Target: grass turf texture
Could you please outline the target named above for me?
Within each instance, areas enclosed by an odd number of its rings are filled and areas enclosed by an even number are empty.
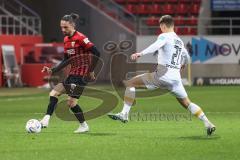
[[[25,123],[32,118],[40,119],[45,111],[48,100],[48,93],[41,90],[33,89],[0,89],[0,93],[7,92],[7,96],[1,94],[0,101],[0,158],[6,160],[22,160],[29,159],[40,160],[64,159],[68,160],[81,159],[89,160],[96,159],[119,159],[123,160],[128,159],[175,159],[179,160],[192,159],[240,159],[240,153],[239,149],[240,141],[239,137],[240,129],[240,100],[239,95],[240,91],[240,87],[192,87],[187,89],[192,101],[200,105],[206,113],[210,120],[216,124],[217,128],[216,134],[211,137],[207,137],[203,125],[197,118],[193,117],[190,119],[172,120],[162,119],[158,121],[142,119],[139,120],[135,119],[126,124],[116,121],[111,120],[105,116],[89,121],[91,131],[89,133],[80,135],[72,133],[78,126],[78,122],[68,122],[60,120],[54,115],[51,121],[49,128],[45,129],[39,134],[28,134],[25,130]],[[187,111],[180,107],[176,100],[169,94],[158,97],[141,99],[137,99],[137,105],[132,109],[132,113],[150,113],[154,112],[159,113],[174,114],[183,113],[188,115]],[[88,110],[97,106],[100,101],[81,96],[80,103],[84,110]],[[101,89],[109,89],[109,86],[97,86]],[[120,111],[121,103],[113,112]],[[25,94],[21,96],[21,92]]]

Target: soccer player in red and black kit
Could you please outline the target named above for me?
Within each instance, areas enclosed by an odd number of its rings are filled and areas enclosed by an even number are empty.
[[[41,72],[46,72],[50,74],[57,72],[62,69],[69,64],[72,65],[68,76],[64,82],[58,83],[50,93],[50,101],[47,110],[46,114],[40,122],[41,122],[43,128],[48,127],[49,122],[50,118],[54,111],[56,105],[58,101],[58,96],[66,92],[66,87],[69,86],[73,87],[80,86],[80,88],[73,94],[68,92],[68,105],[80,123],[80,127],[74,133],[81,133],[89,131],[89,128],[85,120],[82,109],[77,103],[77,101],[81,95],[85,86],[87,85],[86,79],[91,80],[95,80],[94,69],[96,65],[98,58],[100,54],[96,47],[89,40],[85,35],[75,30],[76,22],[79,17],[77,14],[73,14],[63,16],[61,20],[60,26],[62,31],[65,36],[64,41],[64,60],[57,66],[53,68],[49,68],[45,66]]]

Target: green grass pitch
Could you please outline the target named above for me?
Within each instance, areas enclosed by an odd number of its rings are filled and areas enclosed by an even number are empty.
[[[132,113],[140,113],[145,116],[149,113],[158,113],[168,115],[172,115],[182,114],[190,117],[181,120],[163,118],[155,120],[134,117],[129,123],[123,124],[120,122],[111,120],[105,115],[89,121],[90,128],[90,132],[86,134],[74,134],[73,132],[78,126],[77,122],[69,122],[61,120],[54,115],[51,121],[49,128],[43,130],[38,134],[28,134],[25,130],[25,125],[26,121],[32,118],[40,119],[45,112],[48,101],[48,91],[36,89],[0,89],[0,159],[5,160],[24,160],[28,159],[41,160],[73,160],[77,159],[90,160],[96,159],[111,160],[123,160],[132,159],[137,160],[148,159],[153,160],[157,159],[178,160],[183,160],[190,159],[194,160],[227,159],[240,159],[240,140],[239,136],[240,132],[240,86],[233,86],[231,87],[193,87],[187,88],[188,93],[192,101],[200,105],[210,119],[217,127],[216,133],[211,137],[207,137],[203,125],[197,118],[189,116],[188,112],[179,105],[173,96],[168,94],[152,98],[142,98],[137,99],[137,104],[132,108]],[[88,110],[97,106],[100,101],[86,97],[82,97],[79,101],[84,110]],[[120,111],[122,101],[113,112]],[[98,88],[109,90],[109,86],[98,86]]]

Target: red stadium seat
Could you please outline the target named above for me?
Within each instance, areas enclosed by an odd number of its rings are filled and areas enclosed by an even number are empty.
[[[175,27],[174,30],[176,33],[177,34],[179,34],[180,30],[179,27]]]
[[[187,14],[189,12],[188,7],[188,5],[183,3],[182,3],[178,5],[176,9],[176,13],[181,14]]]
[[[131,4],[128,4],[125,6],[126,10],[127,10],[132,13],[134,13],[132,14],[136,13],[136,6]]]
[[[198,15],[199,14],[200,6],[199,4],[193,4],[191,7],[191,13],[194,14]]]
[[[153,16],[154,17],[149,17],[146,22],[147,25],[150,26],[158,26],[159,24],[158,20],[159,22],[159,18],[157,18]]]
[[[189,27],[188,30],[188,35],[197,35],[197,28]]]
[[[178,16],[174,18],[174,21],[175,25],[184,25],[185,24],[184,17],[182,16]]]
[[[183,28],[181,28],[181,34],[183,35],[187,35],[189,31],[189,29],[185,27]]]
[[[165,6],[164,4],[162,10],[163,14],[174,14],[175,13],[175,9],[174,5],[169,4],[165,4]]]
[[[149,5],[141,4],[139,5],[137,5],[136,10],[137,10],[137,14],[148,14],[149,13],[148,6]]]
[[[162,33],[161,29],[159,27],[156,31],[157,36],[158,35]]]
[[[182,28],[179,27],[175,27],[175,32],[179,35],[186,35],[190,32],[188,32],[188,28],[184,27],[185,28],[180,27]]]
[[[152,8],[149,10],[151,14],[161,14],[162,12],[161,5],[157,4],[152,5]]]
[[[189,20],[187,22],[187,24],[192,25],[197,25],[197,21],[198,21],[197,17],[193,16],[189,17]]]

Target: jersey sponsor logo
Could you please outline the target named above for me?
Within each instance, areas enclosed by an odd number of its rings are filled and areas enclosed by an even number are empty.
[[[65,52],[67,52],[67,54],[71,55],[75,54],[75,49],[69,49]]]
[[[76,46],[75,45],[75,41],[72,41],[71,44],[72,47]]]
[[[179,67],[172,65],[167,64],[165,65],[167,68],[176,69],[181,69]]]
[[[83,39],[83,41],[86,45],[87,44],[90,42],[88,38],[84,38],[86,39]]]

